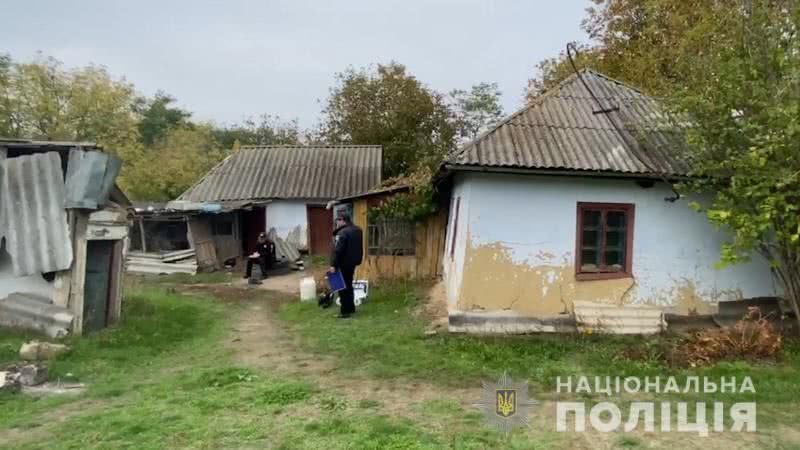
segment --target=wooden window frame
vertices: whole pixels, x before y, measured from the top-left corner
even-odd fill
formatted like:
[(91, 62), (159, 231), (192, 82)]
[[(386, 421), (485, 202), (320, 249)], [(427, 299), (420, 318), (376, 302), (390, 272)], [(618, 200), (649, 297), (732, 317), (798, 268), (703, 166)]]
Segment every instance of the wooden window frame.
[[(608, 203), (578, 202), (576, 210), (575, 276), (577, 281), (592, 280), (605, 280), (610, 279), (633, 278), (632, 264), (633, 256), (633, 245), (635, 222), (635, 205), (624, 203)], [(588, 210), (601, 211), (601, 223), (605, 223), (605, 213), (609, 211), (625, 211), (626, 215), (625, 252), (625, 265), (623, 271), (613, 272), (581, 272), (582, 262), (583, 218), (583, 212)], [(598, 250), (601, 254), (605, 245), (606, 234), (604, 231), (601, 235), (602, 243)]]

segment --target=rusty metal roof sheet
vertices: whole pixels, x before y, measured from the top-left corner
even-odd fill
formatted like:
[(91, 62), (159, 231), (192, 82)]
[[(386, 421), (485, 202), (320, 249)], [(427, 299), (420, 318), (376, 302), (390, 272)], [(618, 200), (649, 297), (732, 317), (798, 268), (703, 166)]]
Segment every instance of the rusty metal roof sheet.
[(363, 192), (380, 183), (382, 166), (381, 162), (382, 150), (381, 146), (246, 146), (217, 165), (196, 184), (181, 195), (177, 200), (200, 201), (219, 201), (287, 198), (321, 199), (331, 199)]
[[(492, 129), (448, 156), (445, 166), (455, 170), (471, 166), (492, 168), (547, 169), (642, 174), (687, 175), (690, 168), (678, 158), (675, 135), (659, 124), (664, 124), (662, 109), (657, 101), (622, 83), (590, 70), (582, 70), (582, 77), (591, 90), (602, 102), (604, 109), (619, 108), (608, 112), (599, 112), (599, 107), (579, 78), (574, 74)], [(624, 139), (613, 126), (612, 117), (627, 133), (628, 138)]]
[(0, 212), (3, 222), (0, 226), (0, 234), (6, 237), (6, 248), (12, 259), (14, 274), (18, 276), (25, 276), (68, 269), (73, 259), (71, 236), (69, 232), (65, 207), (65, 187), (60, 154), (55, 152), (46, 152), (10, 158), (0, 161), (0, 205), (4, 209)]

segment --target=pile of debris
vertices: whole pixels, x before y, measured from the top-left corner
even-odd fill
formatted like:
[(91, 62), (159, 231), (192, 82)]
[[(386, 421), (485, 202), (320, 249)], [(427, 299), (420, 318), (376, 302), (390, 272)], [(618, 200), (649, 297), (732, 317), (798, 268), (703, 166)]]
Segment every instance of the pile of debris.
[(776, 358), (782, 354), (783, 346), (783, 337), (781, 333), (756, 306), (748, 309), (748, 314), (731, 327), (704, 330), (695, 333), (687, 340), (678, 346), (674, 356), (684, 365), (691, 367), (703, 366), (730, 359), (741, 359), (758, 360)]
[(196, 253), (194, 249), (187, 249), (163, 253), (128, 252), (127, 259), (127, 271), (132, 273), (159, 274), (185, 273), (194, 275), (197, 271), (198, 265), (196, 257)]
[(48, 370), (46, 364), (40, 363), (29, 363), (31, 364), (20, 365), (12, 364), (0, 372), (0, 392), (18, 392), (24, 387), (32, 387), (42, 385), (47, 379)]
[(78, 392), (82, 391), (86, 386), (79, 384), (48, 383), (48, 368), (47, 361), (70, 350), (66, 345), (35, 341), (23, 344), (20, 350), (20, 356), (25, 362), (9, 365), (0, 371), (0, 392), (24, 392), (34, 394), (44, 394)]

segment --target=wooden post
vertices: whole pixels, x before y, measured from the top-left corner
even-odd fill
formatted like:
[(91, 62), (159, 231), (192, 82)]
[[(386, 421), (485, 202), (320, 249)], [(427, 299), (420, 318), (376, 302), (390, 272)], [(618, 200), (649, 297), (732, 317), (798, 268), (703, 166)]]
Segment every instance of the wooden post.
[(88, 214), (76, 210), (75, 215), (75, 223), (73, 241), (74, 242), (73, 251), (74, 259), (72, 267), (72, 288), (70, 292), (70, 308), (74, 317), (72, 331), (73, 335), (82, 335), (84, 299), (84, 289), (86, 270), (87, 246), (87, 239), (86, 234), (88, 226)]
[(143, 224), (143, 218), (139, 216), (138, 220), (138, 224), (140, 233), (140, 237), (142, 253), (146, 253), (147, 252), (145, 235)]
[(109, 296), (109, 302), (107, 316), (107, 324), (111, 325), (119, 321), (121, 314), (121, 310), (123, 286), (125, 250), (124, 247), (124, 240), (115, 240), (112, 256)]

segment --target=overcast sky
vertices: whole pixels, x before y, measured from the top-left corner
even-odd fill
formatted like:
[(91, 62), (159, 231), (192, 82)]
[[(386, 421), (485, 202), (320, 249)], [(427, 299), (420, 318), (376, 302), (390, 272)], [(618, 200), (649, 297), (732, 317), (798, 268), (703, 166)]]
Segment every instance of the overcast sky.
[(0, 52), (8, 52), (17, 61), (31, 61), (38, 51), (61, 60), (68, 68), (94, 63), (106, 66), (115, 77), (125, 76), (141, 93), (152, 94), (160, 89), (172, 95), (198, 119), (229, 123), (263, 113), (276, 114), (285, 119), (297, 118), (305, 128), (318, 124), (321, 105), (337, 73), (351, 66), (358, 67), (394, 60), (406, 65), (411, 72), (430, 87), (443, 92), (484, 81), (497, 82), (503, 94), (503, 105), (507, 114), (520, 107), (523, 91), (538, 61), (557, 54), (570, 40), (586, 40), (579, 27), (589, 0), (315, 0), (212, 1), (208, 0), (126, 0), (42, 1), (44, 0), (4, 1), (0, 15)]

